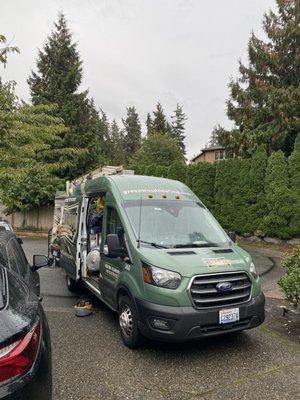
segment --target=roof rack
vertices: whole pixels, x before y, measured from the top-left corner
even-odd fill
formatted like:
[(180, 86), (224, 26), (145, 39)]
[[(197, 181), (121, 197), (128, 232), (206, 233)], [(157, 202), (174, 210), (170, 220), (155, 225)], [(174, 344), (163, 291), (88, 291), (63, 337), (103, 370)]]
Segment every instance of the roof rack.
[(117, 175), (134, 175), (134, 171), (133, 170), (129, 170), (123, 169), (123, 166), (107, 166), (103, 167), (100, 167), (96, 169), (91, 171), (83, 176), (79, 177), (71, 182), (69, 181), (66, 182), (66, 193), (69, 194), (72, 189), (76, 188), (77, 185), (81, 185), (87, 181), (87, 180), (91, 180), (102, 176)]

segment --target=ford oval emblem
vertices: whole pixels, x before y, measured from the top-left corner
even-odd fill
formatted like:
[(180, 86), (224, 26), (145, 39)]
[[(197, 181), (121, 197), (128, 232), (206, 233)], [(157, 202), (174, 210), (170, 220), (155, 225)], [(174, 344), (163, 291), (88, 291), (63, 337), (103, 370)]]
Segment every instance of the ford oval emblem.
[(230, 282), (221, 282), (217, 284), (216, 287), (217, 290), (223, 292), (231, 291), (233, 287), (233, 284)]

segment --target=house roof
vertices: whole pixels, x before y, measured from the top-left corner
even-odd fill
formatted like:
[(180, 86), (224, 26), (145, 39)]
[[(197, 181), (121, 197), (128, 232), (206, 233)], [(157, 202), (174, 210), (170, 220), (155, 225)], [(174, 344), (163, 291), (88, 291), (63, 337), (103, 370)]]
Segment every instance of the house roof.
[(197, 154), (193, 157), (192, 157), (190, 161), (194, 161), (203, 154), (209, 151), (221, 150), (225, 150), (225, 147), (218, 144), (213, 144), (209, 145), (204, 148)]

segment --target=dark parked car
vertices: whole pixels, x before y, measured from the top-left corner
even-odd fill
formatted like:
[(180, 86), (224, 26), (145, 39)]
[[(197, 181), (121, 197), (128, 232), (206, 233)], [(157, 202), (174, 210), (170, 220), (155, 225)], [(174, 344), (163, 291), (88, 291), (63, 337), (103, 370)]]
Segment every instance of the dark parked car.
[(40, 292), (39, 277), (36, 269), (47, 265), (48, 259), (44, 256), (34, 256), (33, 266), (29, 265), (23, 250), (15, 234), (10, 232), (0, 232), (0, 399), (11, 400), (51, 400), (52, 394), (51, 344), (48, 324), (39, 297)]

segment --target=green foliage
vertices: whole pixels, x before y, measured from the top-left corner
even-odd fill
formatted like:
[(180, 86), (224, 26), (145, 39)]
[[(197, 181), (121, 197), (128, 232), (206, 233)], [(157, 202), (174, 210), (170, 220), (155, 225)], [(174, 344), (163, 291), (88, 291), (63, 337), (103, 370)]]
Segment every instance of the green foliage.
[(216, 164), (202, 163), (197, 164), (192, 164), (187, 167), (186, 176), (185, 182), (191, 189), (208, 208), (212, 210), (214, 203), (214, 186), (216, 170)]
[(265, 146), (261, 145), (256, 150), (253, 155), (251, 159), (251, 166), (249, 169), (249, 182), (248, 187), (244, 187), (247, 192), (246, 199), (247, 197), (247, 215), (248, 221), (246, 231), (250, 232), (254, 232), (259, 229), (262, 229), (263, 225), (263, 219), (265, 214), (266, 206), (266, 200), (264, 190), (265, 181), (265, 177), (268, 159), (265, 148)]
[[(61, 119), (53, 116), (57, 109), (53, 106), (35, 106), (23, 105), (14, 109), (2, 111), (0, 106), (0, 194), (1, 202), (6, 206), (8, 211), (13, 210), (24, 210), (36, 205), (45, 204), (52, 200), (56, 190), (60, 188), (62, 183), (57, 177), (57, 172), (71, 166), (73, 156), (80, 153), (74, 148), (60, 148), (59, 146), (68, 130)], [(0, 99), (6, 97), (0, 95)]]
[(186, 179), (186, 166), (181, 162), (176, 162), (171, 164), (168, 170), (167, 177), (167, 178), (175, 180), (177, 180), (184, 183)]
[(292, 195), (293, 202), (292, 207), (292, 214), (291, 223), (290, 227), (292, 236), (300, 235), (300, 135), (299, 133), (295, 141), (294, 150), (289, 158), (288, 162), (290, 183), (290, 187)]
[(123, 119), (123, 122), (125, 130), (124, 144), (125, 160), (127, 161), (137, 152), (141, 145), (141, 126), (138, 115), (136, 111), (135, 107), (127, 107), (127, 114), (126, 119)]
[(278, 283), (284, 292), (287, 300), (292, 303), (295, 308), (299, 305), (300, 299), (300, 245), (293, 251), (293, 253), (288, 255), (284, 258), (282, 262), (282, 266), (286, 269), (286, 275), (280, 278)]
[(167, 178), (168, 172), (168, 167), (159, 165), (157, 166), (156, 167), (155, 172), (155, 176), (165, 178)]
[(146, 167), (145, 165), (144, 171), (144, 175), (151, 176), (157, 176), (155, 175), (156, 171), (156, 165), (147, 165)]
[(154, 117), (152, 121), (147, 118), (147, 124), (150, 124), (149, 129), (149, 133), (152, 134), (161, 134), (159, 135), (165, 134), (169, 134), (170, 132), (170, 126), (168, 123), (161, 104), (158, 102), (156, 106), (156, 108), (153, 112)]
[(267, 236), (278, 236), (282, 238), (288, 238), (290, 235), (290, 223), (292, 215), (292, 199), (291, 192), (289, 188), (289, 181), (286, 160), (282, 151), (273, 152), (269, 158), (266, 172), (265, 185), (266, 207), (266, 214), (263, 223), (263, 227)]
[(172, 137), (177, 140), (178, 144), (181, 149), (183, 154), (185, 154), (186, 150), (184, 142), (185, 136), (184, 134), (185, 130), (185, 122), (187, 118), (183, 111), (183, 107), (178, 104), (177, 105), (176, 110), (175, 110), (173, 115), (171, 117), (172, 119), (171, 136)]
[(229, 85), (230, 91), (230, 97), (227, 103), (227, 115), (235, 124), (232, 130), (228, 131), (218, 126), (213, 133), (214, 138), (221, 144), (226, 146), (227, 154), (234, 153), (238, 155), (249, 154), (260, 144), (266, 144), (268, 154), (275, 150), (283, 149), (287, 156), (291, 153), (296, 135), (299, 131), (300, 104), (299, 67), (299, 11), (297, 7), (298, 0), (276, 0), (278, 10), (277, 14), (271, 11), (264, 16), (263, 27), (267, 37), (267, 41), (260, 40), (253, 33), (249, 41), (248, 48), (249, 66), (239, 64), (240, 77), (236, 80), (232, 80)]
[(77, 44), (73, 42), (64, 15), (60, 13), (54, 30), (47, 39), (42, 51), (39, 51), (37, 63), (37, 72), (32, 71), (31, 75), (28, 80), (33, 104), (57, 104), (56, 115), (64, 120), (69, 129), (63, 139), (62, 147), (76, 147), (84, 150), (80, 154), (75, 157), (71, 168), (62, 172), (62, 176), (70, 178), (74, 178), (91, 169), (102, 161), (102, 153), (101, 144), (103, 140), (103, 133), (101, 129), (103, 126), (100, 121), (98, 113), (95, 108), (93, 101), (87, 98), (87, 91), (79, 92), (79, 88), (82, 81), (82, 63), (77, 48)]
[(250, 193), (251, 159), (243, 159), (239, 160), (235, 160), (236, 168), (236, 174), (235, 179), (236, 179), (234, 192), (232, 193), (231, 204), (233, 211), (233, 216), (234, 218), (231, 224), (228, 228), (237, 232), (238, 233), (251, 232), (253, 228), (252, 227), (252, 221), (250, 216), (251, 210), (251, 205), (249, 201)]
[(146, 165), (159, 165), (168, 166), (175, 162), (182, 162), (182, 154), (176, 140), (164, 134), (155, 134), (153, 133), (143, 140), (142, 145), (140, 149), (133, 158), (132, 163), (138, 163)]
[(19, 53), (19, 48), (15, 46), (13, 46), (7, 45), (7, 40), (5, 36), (1, 34), (0, 35), (0, 44), (2, 44), (2, 47), (0, 47), (0, 64), (2, 64), (5, 66), (7, 62), (7, 57), (9, 53)]
[(239, 168), (239, 160), (235, 159), (229, 159), (218, 163), (216, 168), (215, 189), (215, 202), (214, 206), (215, 214), (225, 229), (226, 228), (231, 228), (236, 218), (236, 213), (234, 201), (235, 194), (239, 192), (238, 184)]
[(120, 129), (116, 121), (114, 119), (111, 125), (110, 124), (109, 132), (109, 136), (108, 138), (111, 156), (110, 154), (110, 160), (112, 165), (123, 165), (125, 161), (124, 144), (124, 131)]

